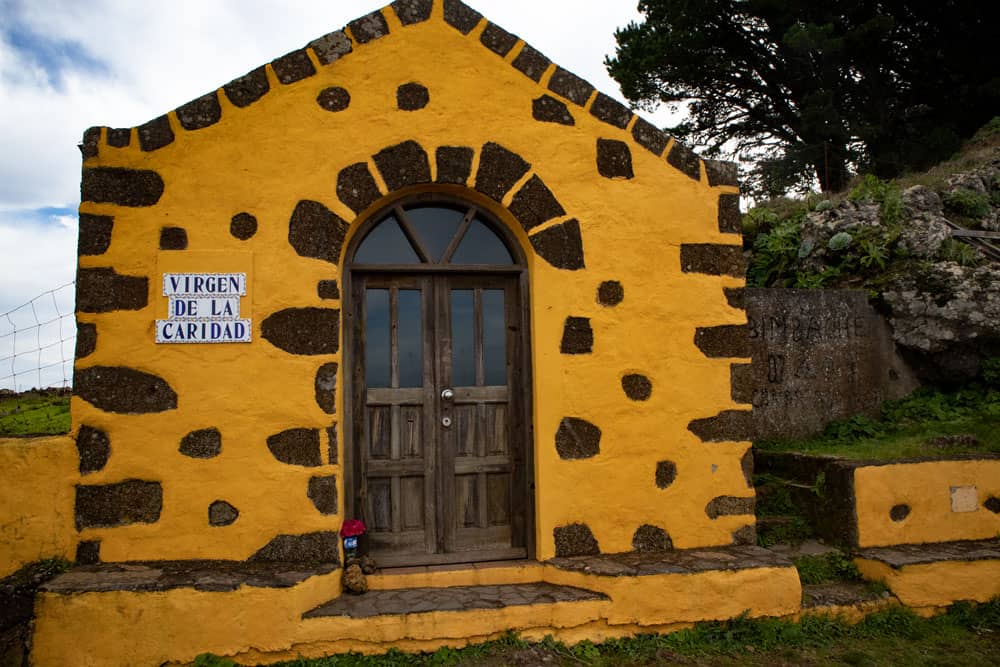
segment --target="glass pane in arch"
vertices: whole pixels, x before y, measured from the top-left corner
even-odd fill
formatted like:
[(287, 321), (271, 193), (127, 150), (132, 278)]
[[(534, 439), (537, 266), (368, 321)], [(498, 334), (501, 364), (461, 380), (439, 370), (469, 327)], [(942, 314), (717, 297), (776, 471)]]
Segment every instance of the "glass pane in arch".
[(450, 261), (451, 264), (482, 264), (499, 265), (514, 264), (513, 258), (501, 238), (480, 219), (476, 218), (472, 223)]
[(428, 253), (432, 262), (440, 262), (444, 253), (458, 230), (467, 211), (437, 206), (421, 206), (405, 210), (405, 215)]
[(353, 261), (360, 264), (397, 264), (420, 263), (418, 256), (403, 233), (395, 217), (389, 216), (371, 230), (359, 246)]

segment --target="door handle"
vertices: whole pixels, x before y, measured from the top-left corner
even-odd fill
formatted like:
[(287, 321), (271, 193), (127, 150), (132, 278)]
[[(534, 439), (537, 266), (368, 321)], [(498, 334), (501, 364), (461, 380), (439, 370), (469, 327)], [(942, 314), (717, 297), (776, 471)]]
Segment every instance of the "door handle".
[(454, 391), (450, 388), (445, 388), (441, 393), (441, 398), (444, 400), (449, 401), (454, 398)]

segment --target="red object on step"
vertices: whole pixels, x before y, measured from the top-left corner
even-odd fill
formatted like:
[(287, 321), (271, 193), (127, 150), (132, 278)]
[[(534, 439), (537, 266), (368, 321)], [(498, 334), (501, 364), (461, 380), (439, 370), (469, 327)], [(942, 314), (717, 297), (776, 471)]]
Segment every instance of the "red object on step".
[(344, 522), (340, 530), (340, 535), (343, 537), (354, 537), (362, 535), (366, 533), (366, 527), (362, 521), (354, 519), (350, 519), (345, 521)]

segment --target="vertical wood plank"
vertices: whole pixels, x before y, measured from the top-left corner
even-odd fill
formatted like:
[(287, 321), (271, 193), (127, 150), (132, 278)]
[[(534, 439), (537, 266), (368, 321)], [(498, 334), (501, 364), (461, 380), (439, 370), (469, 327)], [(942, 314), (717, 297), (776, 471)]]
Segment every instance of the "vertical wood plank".
[(482, 299), (482, 289), (477, 287), (473, 292), (474, 301), (473, 312), (473, 322), (474, 332), (473, 336), (474, 346), (475, 382), (476, 386), (483, 386), (485, 380), (484, 365), (483, 324)]
[(391, 478), (391, 529), (393, 533), (400, 533), (402, 529), (401, 487), (399, 475), (393, 475)]
[(390, 289), (390, 373), (391, 377), (390, 386), (394, 388), (399, 388), (399, 354), (398, 297), (398, 287), (394, 285)]

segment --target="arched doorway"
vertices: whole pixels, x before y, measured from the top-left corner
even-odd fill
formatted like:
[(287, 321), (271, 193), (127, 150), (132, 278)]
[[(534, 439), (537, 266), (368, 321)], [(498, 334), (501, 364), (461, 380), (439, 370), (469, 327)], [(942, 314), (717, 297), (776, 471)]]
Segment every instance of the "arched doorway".
[(345, 437), (346, 512), (367, 524), (369, 548), (380, 565), (415, 565), (523, 558), (533, 554), (530, 430), (530, 356), (527, 299), (527, 268), (522, 250), (508, 230), (484, 209), (459, 198), (427, 194), (398, 201), (365, 221), (348, 250), (344, 279), (346, 326), (345, 364), (348, 386)]

